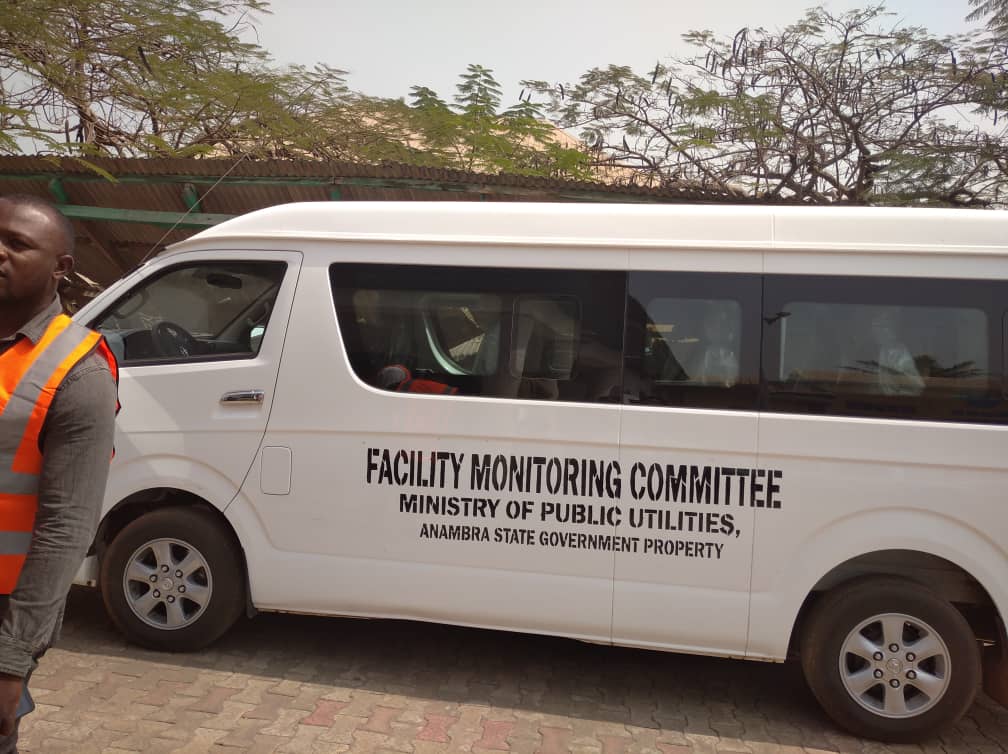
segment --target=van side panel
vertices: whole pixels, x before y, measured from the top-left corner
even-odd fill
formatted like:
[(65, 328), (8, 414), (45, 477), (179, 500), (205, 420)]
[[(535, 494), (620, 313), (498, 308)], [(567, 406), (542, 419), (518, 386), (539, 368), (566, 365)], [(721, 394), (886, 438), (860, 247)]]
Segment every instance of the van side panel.
[[(786, 485), (782, 497), (783, 515), (775, 520), (757, 519), (749, 650), (751, 656), (784, 659), (791, 629), (801, 604), (813, 586), (832, 569), (850, 559), (874, 551), (900, 549), (922, 552), (945, 558), (968, 572), (986, 589), (1004, 616), (1008, 601), (1003, 575), (1008, 568), (1004, 500), (1008, 476), (1008, 428), (901, 422), (878, 422), (854, 418), (825, 418), (763, 414), (760, 425), (760, 463), (786, 469)], [(927, 584), (928, 573), (917, 576)]]
[[(1006, 594), (1003, 578), (1008, 562), (1004, 491), (1008, 482), (1008, 414), (1004, 385), (1004, 338), (1007, 264), (995, 256), (938, 254), (900, 258), (899, 254), (812, 249), (802, 253), (770, 252), (764, 282), (764, 404), (760, 419), (759, 464), (784, 470), (780, 518), (757, 520), (753, 566), (750, 654), (783, 659), (799, 608), (818, 581), (848, 560), (881, 552), (904, 551), (943, 558), (978, 582), (1005, 616)], [(941, 576), (920, 568), (899, 574), (935, 587)], [(807, 220), (781, 228), (784, 240), (811, 231)], [(946, 231), (929, 215), (922, 218), (938, 234)]]
[[(642, 539), (638, 551), (617, 554), (614, 590), (613, 630), (615, 643), (699, 653), (744, 656), (749, 604), (749, 578), (755, 513), (746, 496), (740, 506), (737, 469), (746, 469), (746, 484), (750, 469), (756, 468), (757, 416), (756, 412), (706, 412), (681, 409), (649, 410), (628, 406), (623, 419), (621, 457), (628, 478), (622, 505), (628, 516), (636, 515), (645, 525), (629, 531)], [(670, 501), (665, 494), (669, 485), (678, 485)], [(732, 469), (732, 476), (720, 476), (722, 470)]]
[[(700, 653), (744, 656), (749, 604), (749, 581), (755, 517), (780, 515), (773, 507), (773, 476), (757, 466), (762, 251), (756, 249), (715, 255), (683, 249), (648, 252), (631, 251), (628, 293), (625, 404), (621, 428), (620, 455), (625, 477), (622, 503), (625, 519), (623, 531), (641, 539), (637, 550), (617, 553), (614, 586), (613, 634), (615, 643)], [(750, 239), (755, 245), (769, 238), (770, 226), (764, 226)]]
[[(237, 503), (227, 513), (252, 544), (246, 544), (253, 601), (258, 607), (310, 612), (411, 618), (610, 640), (613, 554), (606, 551), (557, 548), (514, 538), (520, 529), (566, 532), (577, 527), (540, 519), (538, 507), (524, 516), (521, 503), (527, 499), (576, 502), (573, 498), (491, 489), (474, 481), (487, 457), (616, 458), (621, 406), (401, 393), (379, 390), (361, 382), (351, 369), (342, 344), (329, 279), (330, 262), (374, 260), (374, 248), (346, 245), (317, 249), (303, 268), (264, 446), (290, 448), (292, 461), (291, 487), (288, 495), (267, 494), (260, 488), (258, 460)], [(427, 249), (428, 258), (459, 263), (462, 258)]]

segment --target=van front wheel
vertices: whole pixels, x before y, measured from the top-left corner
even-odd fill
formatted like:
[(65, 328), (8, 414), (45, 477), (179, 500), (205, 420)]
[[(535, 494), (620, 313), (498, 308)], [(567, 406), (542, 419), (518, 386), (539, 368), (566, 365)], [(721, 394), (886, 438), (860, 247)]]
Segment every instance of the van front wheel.
[(958, 720), (969, 708), (977, 693), (981, 675), (980, 654), (974, 634), (963, 616), (948, 602), (915, 582), (894, 578), (871, 578), (842, 587), (824, 596), (809, 618), (801, 643), (802, 666), (808, 683), (824, 710), (840, 725), (855, 734), (893, 742), (912, 742), (926, 738)]
[(210, 512), (198, 508), (180, 507), (156, 510), (141, 516), (123, 528), (110, 544), (101, 562), (100, 583), (104, 603), (113, 622), (128, 639), (149, 648), (170, 651), (193, 651), (212, 643), (231, 627), (241, 614), (245, 603), (244, 574), (240, 551), (232, 536)]

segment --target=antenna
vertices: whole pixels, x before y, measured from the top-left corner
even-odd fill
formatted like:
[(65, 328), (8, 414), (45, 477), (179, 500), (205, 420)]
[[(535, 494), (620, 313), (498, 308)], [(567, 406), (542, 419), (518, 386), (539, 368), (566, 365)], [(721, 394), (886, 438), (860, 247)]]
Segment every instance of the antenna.
[(192, 204), (160, 238), (136, 265), (134, 270), (143, 264), (156, 253), (163, 242), (194, 209), (201, 204), (204, 199), (248, 157), (249, 153), (246, 152), (198, 198), (196, 202)]

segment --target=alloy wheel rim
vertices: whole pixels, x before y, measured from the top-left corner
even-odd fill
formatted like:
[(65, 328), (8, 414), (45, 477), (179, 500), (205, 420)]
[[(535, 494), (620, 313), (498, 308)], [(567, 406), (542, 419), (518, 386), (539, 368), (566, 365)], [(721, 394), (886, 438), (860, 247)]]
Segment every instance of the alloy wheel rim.
[(839, 660), (840, 676), (846, 691), (859, 706), (879, 716), (898, 719), (917, 716), (933, 708), (949, 689), (951, 675), (950, 655), (944, 640), (929, 624), (915, 617), (900, 613), (884, 613), (875, 615), (863, 621), (848, 634), (842, 645)]
[(139, 546), (130, 557), (123, 576), (122, 587), (126, 600), (135, 616), (147, 625), (160, 630), (177, 630), (189, 626), (203, 614), (212, 597), (213, 585), (211, 572), (206, 558), (191, 544), (175, 538), (158, 538)]

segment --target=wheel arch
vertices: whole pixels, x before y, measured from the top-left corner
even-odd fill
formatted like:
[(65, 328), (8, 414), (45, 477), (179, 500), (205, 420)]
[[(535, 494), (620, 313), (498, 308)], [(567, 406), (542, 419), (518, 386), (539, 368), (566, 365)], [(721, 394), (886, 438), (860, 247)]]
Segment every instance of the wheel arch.
[(835, 566), (819, 578), (806, 595), (795, 617), (790, 634), (788, 655), (796, 655), (800, 649), (800, 640), (809, 616), (823, 595), (832, 590), (859, 582), (868, 582), (874, 577), (894, 577), (903, 578), (923, 586), (949, 602), (959, 610), (981, 640), (1000, 643), (1004, 632), (1002, 618), (994, 601), (987, 589), (965, 568), (943, 557), (919, 550), (905, 549), (882, 549), (857, 555)]
[(222, 511), (207, 500), (190, 491), (174, 487), (154, 487), (135, 492), (114, 505), (103, 517), (98, 527), (88, 554), (95, 556), (100, 563), (108, 546), (125, 527), (147, 513), (168, 507), (194, 507), (207, 512), (215, 521), (232, 539), (240, 554), (242, 567), (246, 584), (246, 614), (251, 617), (256, 612), (251, 600), (248, 560), (244, 546), (234, 527)]
[[(931, 580), (936, 572), (946, 572), (939, 587), (957, 604), (976, 604), (988, 606), (996, 624), (1003, 624), (1008, 606), (1008, 588), (1001, 577), (1008, 565), (1008, 557), (1003, 544), (994, 539), (991, 531), (982, 531), (949, 514), (894, 507), (882, 507), (837, 518), (808, 536), (784, 558), (777, 557), (774, 571), (759, 572), (759, 552), (755, 554), (751, 591), (748, 656), (755, 659), (784, 660), (798, 635), (800, 620), (826, 587), (835, 587), (858, 576), (904, 576), (933, 589), (937, 585)], [(962, 591), (966, 587), (974, 596), (965, 600)]]

